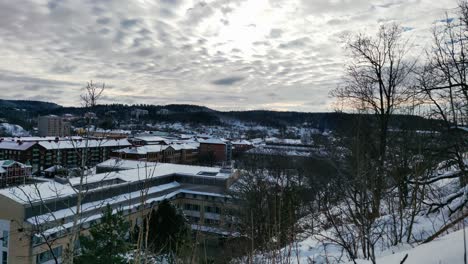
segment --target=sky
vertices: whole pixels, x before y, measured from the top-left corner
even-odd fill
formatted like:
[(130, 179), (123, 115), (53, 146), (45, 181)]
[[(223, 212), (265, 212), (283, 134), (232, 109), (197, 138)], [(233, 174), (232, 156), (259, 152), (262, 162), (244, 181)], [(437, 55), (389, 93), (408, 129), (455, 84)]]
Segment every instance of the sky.
[(343, 74), (346, 58), (341, 39), (344, 34), (366, 33), (373, 34), (382, 23), (398, 23), (405, 29), (404, 33), (417, 48), (423, 49), (430, 44), (430, 29), (458, 4), (456, 0), (208, 0), (54, 0), (47, 1), (30, 0), (0, 0), (0, 98), (50, 101), (67, 106), (80, 106), (80, 95), (89, 80), (107, 85), (100, 103), (149, 104), (194, 104), (207, 106), (219, 110), (240, 110), (263, 109), (286, 111), (334, 111), (333, 100), (329, 95), (330, 90), (337, 87)]

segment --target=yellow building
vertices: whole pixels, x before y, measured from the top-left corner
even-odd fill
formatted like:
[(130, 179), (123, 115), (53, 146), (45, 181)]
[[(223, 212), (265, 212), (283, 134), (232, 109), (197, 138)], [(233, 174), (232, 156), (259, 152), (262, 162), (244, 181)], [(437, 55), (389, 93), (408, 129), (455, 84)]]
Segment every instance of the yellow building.
[(227, 169), (163, 163), (144, 163), (136, 161), (109, 160), (100, 166), (102, 173), (91, 175), (84, 178), (84, 184), (80, 184), (80, 178), (60, 179), (19, 186), (0, 190), (0, 233), (2, 244), (0, 258), (0, 263), (53, 263), (51, 249), (60, 260), (67, 246), (68, 237), (75, 218), (77, 196), (79, 192), (85, 193), (78, 222), (81, 232), (85, 233), (90, 226), (99, 223), (103, 208), (108, 204), (115, 210), (122, 210), (132, 224), (141, 222), (141, 217), (164, 199), (170, 200), (181, 209), (191, 222), (193, 230), (228, 235), (230, 223), (223, 216), (224, 206), (230, 201), (225, 193), (227, 189), (238, 177), (238, 173)]

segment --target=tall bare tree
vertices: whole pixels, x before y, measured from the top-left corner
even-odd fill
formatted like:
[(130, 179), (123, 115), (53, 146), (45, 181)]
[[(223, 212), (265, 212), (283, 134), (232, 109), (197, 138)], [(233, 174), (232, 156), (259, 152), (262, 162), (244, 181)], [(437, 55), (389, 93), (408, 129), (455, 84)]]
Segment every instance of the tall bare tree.
[(385, 168), (386, 156), (389, 140), (389, 122), (399, 107), (407, 103), (412, 94), (409, 88), (410, 76), (415, 63), (408, 55), (409, 48), (402, 36), (402, 28), (394, 24), (389, 25), (382, 25), (375, 37), (360, 34), (349, 37), (346, 41), (346, 48), (348, 52), (350, 61), (347, 66), (344, 85), (332, 90), (331, 95), (342, 101), (345, 106), (363, 113), (370, 113), (374, 115), (377, 125), (375, 139), (376, 165), (377, 171), (372, 177), (369, 188), (372, 192), (373, 200), (372, 210), (375, 217), (379, 215), (380, 204), (382, 197), (382, 191), (385, 187), (385, 180), (387, 173)]

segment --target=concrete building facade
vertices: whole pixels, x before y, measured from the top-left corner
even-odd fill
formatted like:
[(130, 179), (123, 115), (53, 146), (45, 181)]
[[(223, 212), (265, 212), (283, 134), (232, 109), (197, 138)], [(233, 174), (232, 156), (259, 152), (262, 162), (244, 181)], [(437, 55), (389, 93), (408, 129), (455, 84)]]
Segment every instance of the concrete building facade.
[[(224, 235), (230, 235), (229, 227), (232, 223), (229, 217), (224, 217), (223, 213), (231, 206), (229, 199), (225, 192), (238, 177), (238, 172), (218, 168), (156, 163), (145, 163), (144, 168), (139, 167), (142, 163), (134, 161), (112, 160), (105, 162), (109, 172), (96, 174), (86, 177), (84, 186), (78, 185), (80, 178), (73, 178), (66, 182), (61, 179), (0, 190), (0, 232), (5, 242), (1, 249), (0, 262), (24, 264), (49, 263), (51, 259), (51, 249), (60, 260), (67, 246), (68, 238), (73, 222), (78, 189), (88, 190), (82, 204), (82, 213), (79, 220), (80, 232), (85, 235), (91, 226), (99, 223), (103, 208), (108, 204), (115, 210), (121, 210), (132, 225), (141, 223), (144, 216), (158, 205), (162, 200), (167, 199), (180, 208), (191, 221), (192, 229)], [(142, 187), (146, 188), (146, 201), (141, 203)], [(144, 177), (143, 171), (152, 171)]]
[(63, 137), (70, 136), (71, 131), (71, 127), (69, 122), (67, 122), (61, 117), (54, 115), (50, 115), (46, 116), (40, 116), (38, 119), (38, 130), (39, 136), (45, 137), (48, 136), (59, 137)]

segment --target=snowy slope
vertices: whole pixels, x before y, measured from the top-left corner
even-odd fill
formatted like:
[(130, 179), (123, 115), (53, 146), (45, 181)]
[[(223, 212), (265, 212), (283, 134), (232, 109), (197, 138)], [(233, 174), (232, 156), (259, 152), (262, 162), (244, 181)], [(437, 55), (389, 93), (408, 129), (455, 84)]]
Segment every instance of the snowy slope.
[[(464, 251), (463, 230), (459, 230), (435, 240), (429, 243), (420, 245), (416, 247), (400, 251), (396, 253), (377, 258), (377, 264), (391, 264), (400, 263), (407, 253), (408, 256), (404, 264), (462, 264), (463, 262)], [(362, 264), (367, 264), (372, 262), (368, 261), (358, 260), (357, 263)], [(468, 234), (468, 227), (464, 229)]]
[(5, 134), (11, 136), (28, 136), (30, 135), (28, 131), (24, 130), (23, 127), (22, 127), (18, 125), (6, 123), (0, 123), (0, 133)]

